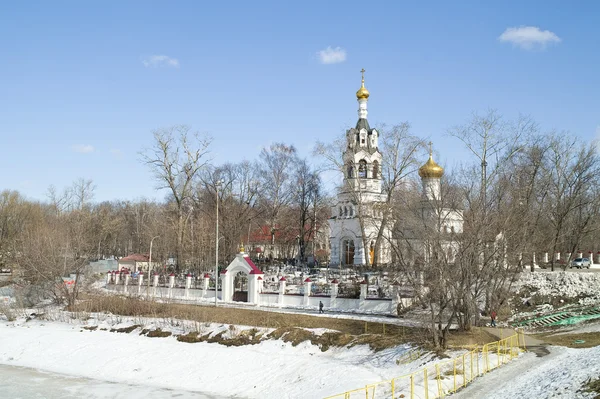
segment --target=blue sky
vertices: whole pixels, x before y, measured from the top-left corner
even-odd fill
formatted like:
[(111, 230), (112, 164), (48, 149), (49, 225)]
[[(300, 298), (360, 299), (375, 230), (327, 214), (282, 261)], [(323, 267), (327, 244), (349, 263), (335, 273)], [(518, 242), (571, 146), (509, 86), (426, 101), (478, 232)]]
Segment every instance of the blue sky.
[(444, 135), (450, 127), (466, 122), (472, 113), (493, 108), (509, 119), (521, 113), (531, 115), (543, 129), (569, 130), (586, 142), (595, 138), (600, 125), (600, 29), (597, 23), (600, 3), (593, 1), (484, 2), (478, 1), (442, 2), (268, 2), (134, 1), (74, 2), (1, 2), (0, 7), (0, 135), (4, 150), (0, 163), (2, 174), (0, 189), (16, 189), (29, 198), (43, 200), (50, 183), (61, 189), (80, 177), (96, 182), (96, 200), (162, 198), (164, 193), (157, 193), (149, 170), (139, 160), (138, 152), (152, 143), (151, 130), (183, 123), (212, 136), (211, 155), (216, 164), (256, 158), (262, 147), (278, 140), (293, 144), (307, 157), (316, 140), (330, 141), (357, 121), (355, 93), (360, 84), (360, 68), (366, 68), (366, 85), (370, 92), (369, 117), (370, 124), (410, 122), (416, 135), (433, 139), (439, 161), (450, 167), (464, 160), (465, 153), (457, 141)]

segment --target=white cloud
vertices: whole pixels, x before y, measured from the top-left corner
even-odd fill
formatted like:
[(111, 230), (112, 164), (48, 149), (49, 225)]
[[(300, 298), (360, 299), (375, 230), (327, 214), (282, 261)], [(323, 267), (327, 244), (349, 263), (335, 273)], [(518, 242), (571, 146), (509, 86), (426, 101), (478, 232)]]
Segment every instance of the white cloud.
[(340, 47), (333, 48), (330, 46), (325, 49), (317, 52), (319, 59), (322, 64), (331, 64), (344, 62), (346, 59), (346, 50)]
[(164, 55), (153, 55), (142, 60), (143, 65), (147, 67), (156, 67), (165, 66), (177, 68), (179, 67), (179, 62), (177, 59)]
[(555, 33), (548, 30), (541, 31), (540, 28), (532, 26), (523, 26), (519, 27), (511, 27), (506, 29), (498, 38), (499, 41), (512, 43), (515, 46), (528, 50), (536, 48), (544, 48), (549, 44), (562, 42), (561, 40)]
[(73, 151), (80, 153), (90, 153), (94, 151), (94, 147), (93, 146), (88, 144), (88, 145), (79, 144), (77, 145), (72, 146)]

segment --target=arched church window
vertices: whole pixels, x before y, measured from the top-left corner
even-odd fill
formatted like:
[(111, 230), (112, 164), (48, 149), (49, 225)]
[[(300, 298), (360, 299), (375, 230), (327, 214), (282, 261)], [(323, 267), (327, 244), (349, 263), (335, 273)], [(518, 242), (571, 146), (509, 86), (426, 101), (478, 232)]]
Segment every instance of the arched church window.
[(345, 205), (344, 208), (344, 216), (348, 216), (348, 209)]
[(373, 168), (372, 178), (378, 178), (379, 176), (379, 166), (378, 161), (374, 161), (373, 164), (372, 168)]
[(349, 178), (353, 178), (354, 173), (354, 169), (352, 165), (349, 165), (348, 168), (348, 176)]
[(339, 215), (340, 217), (343, 216), (343, 210), (341, 206), (339, 208)]
[(367, 172), (367, 164), (365, 160), (364, 159), (359, 161), (358, 173), (358, 177), (361, 178), (366, 178)]
[(349, 213), (350, 217), (353, 217), (354, 215), (354, 209), (351, 205), (351, 207), (349, 207)]

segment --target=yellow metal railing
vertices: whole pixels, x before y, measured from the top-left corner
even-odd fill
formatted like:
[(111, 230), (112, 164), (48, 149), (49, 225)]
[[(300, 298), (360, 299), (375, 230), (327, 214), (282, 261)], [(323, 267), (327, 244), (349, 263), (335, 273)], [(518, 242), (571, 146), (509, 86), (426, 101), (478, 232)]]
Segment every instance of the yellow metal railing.
[(519, 355), (521, 348), (525, 349), (525, 341), (522, 333), (518, 330), (516, 334), (474, 349), (460, 356), (434, 364), (415, 372), (388, 380), (366, 385), (365, 387), (326, 397), (325, 399), (369, 399), (390, 398), (431, 399), (442, 398), (466, 386), (476, 378), (508, 362)]

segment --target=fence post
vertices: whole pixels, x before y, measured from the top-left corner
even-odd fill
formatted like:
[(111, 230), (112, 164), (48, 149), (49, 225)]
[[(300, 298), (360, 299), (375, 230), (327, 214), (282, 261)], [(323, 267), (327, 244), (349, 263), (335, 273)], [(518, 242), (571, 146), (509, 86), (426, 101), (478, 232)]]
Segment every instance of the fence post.
[(395, 379), (393, 379), (392, 378), (391, 383), (392, 399), (395, 399)]
[(497, 364), (499, 368), (500, 365), (500, 342), (497, 342)]
[(425, 368), (424, 371), (424, 383), (425, 399), (429, 399), (428, 392), (428, 383), (427, 368)]
[(414, 399), (414, 374), (411, 374), (410, 377), (410, 395), (411, 399)]
[(365, 388), (366, 399), (369, 399), (368, 390), (368, 385), (366, 385)]
[(453, 361), (453, 382), (454, 388), (453, 393), (456, 392), (457, 388), (456, 383), (456, 358), (454, 358)]
[(473, 351), (471, 351), (470, 354), (470, 381), (472, 381), (474, 379), (473, 374)]
[(489, 358), (488, 354), (489, 350), (489, 344), (485, 344), (484, 346), (484, 350), (485, 362), (484, 374), (488, 372), (489, 372)]
[(466, 387), (467, 383), (466, 374), (466, 354), (464, 354), (463, 357), (463, 387)]
[(441, 378), (440, 373), (439, 364), (436, 364), (436, 375), (438, 391), (438, 395), (441, 399), (443, 396), (443, 391), (441, 385)]
[(480, 374), (480, 367), (479, 363), (480, 353), (483, 357), (483, 351), (479, 352), (481, 351), (478, 349), (480, 348), (476, 348), (477, 352), (477, 358), (476, 356), (477, 366), (477, 376), (481, 375)]

